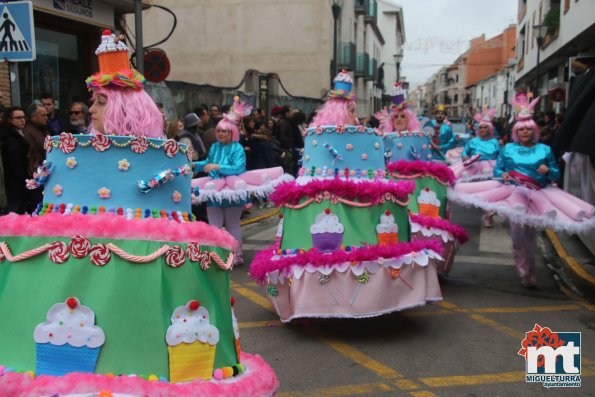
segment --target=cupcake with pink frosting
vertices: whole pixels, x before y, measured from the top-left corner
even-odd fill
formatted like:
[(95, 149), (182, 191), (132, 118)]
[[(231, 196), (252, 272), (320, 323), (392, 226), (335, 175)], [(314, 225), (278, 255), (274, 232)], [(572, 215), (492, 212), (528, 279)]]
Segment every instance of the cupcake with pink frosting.
[(46, 375), (61, 376), (73, 372), (94, 373), (101, 347), (105, 341), (105, 336), (103, 330), (95, 324), (95, 316), (93, 310), (86, 306), (82, 305), (76, 297), (70, 297), (63, 303), (55, 304), (47, 311), (47, 321), (36, 326), (34, 333), (34, 339), (36, 343), (36, 375)]

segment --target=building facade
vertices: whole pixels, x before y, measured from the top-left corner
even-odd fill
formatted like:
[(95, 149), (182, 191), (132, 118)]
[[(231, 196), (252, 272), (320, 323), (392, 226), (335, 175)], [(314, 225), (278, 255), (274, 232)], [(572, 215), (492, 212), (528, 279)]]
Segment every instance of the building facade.
[[(516, 57), (517, 89), (531, 92), (542, 97), (538, 107), (542, 110), (548, 110), (552, 109), (559, 111), (565, 107), (565, 102), (553, 102), (548, 94), (556, 88), (561, 88), (567, 91), (569, 87), (569, 59), (582, 53), (595, 53), (595, 2), (588, 0), (519, 0), (518, 13), (518, 27)], [(541, 46), (538, 46), (535, 26), (546, 26), (546, 33), (542, 40)], [(541, 61), (537, 62), (538, 54)]]

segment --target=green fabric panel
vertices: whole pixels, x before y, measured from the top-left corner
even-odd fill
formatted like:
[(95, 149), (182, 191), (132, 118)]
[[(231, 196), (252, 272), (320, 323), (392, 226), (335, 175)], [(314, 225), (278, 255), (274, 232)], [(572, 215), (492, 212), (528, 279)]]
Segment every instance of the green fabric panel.
[(360, 246), (364, 244), (378, 244), (376, 226), (380, 221), (381, 214), (388, 209), (395, 217), (395, 221), (398, 227), (399, 235), (399, 241), (409, 241), (409, 229), (407, 207), (403, 207), (388, 201), (382, 204), (364, 208), (360, 208), (341, 203), (334, 205), (327, 201), (319, 203), (313, 202), (304, 208), (297, 210), (282, 207), (281, 212), (283, 216), (283, 236), (281, 244), (281, 249), (292, 249), (299, 248), (308, 250), (313, 247), (310, 231), (310, 227), (315, 221), (316, 216), (328, 208), (339, 217), (340, 222), (344, 225), (343, 245), (350, 246)]
[[(436, 196), (441, 203), (439, 211), (440, 217), (445, 218), (446, 216), (447, 187), (430, 177), (415, 178), (415, 191), (410, 197), (409, 210), (414, 214), (418, 214), (419, 210), (417, 200), (420, 192), (427, 187), (436, 193)], [(407, 179), (391, 178), (396, 181), (409, 181), (412, 179)]]
[[(58, 265), (49, 260), (47, 252), (23, 261), (12, 263), (6, 260), (0, 264), (0, 318), (4, 319), (0, 331), (0, 364), (17, 369), (35, 370), (35, 343), (33, 337), (35, 326), (46, 321), (47, 310), (54, 304), (64, 302), (70, 295), (79, 298), (82, 304), (91, 308), (96, 316), (95, 323), (104, 330), (106, 339), (99, 356), (96, 373), (132, 374), (152, 374), (169, 377), (167, 346), (165, 336), (173, 310), (193, 299), (197, 300), (209, 311), (210, 323), (218, 328), (220, 336), (215, 359), (215, 368), (237, 364), (230, 304), (229, 274), (212, 262), (209, 270), (203, 271), (198, 264), (187, 260), (180, 268), (167, 267), (164, 256), (147, 264), (135, 264), (122, 259), (112, 253), (111, 260), (103, 267), (93, 266), (88, 256), (82, 259), (71, 256), (65, 263)], [(149, 241), (96, 239), (91, 238), (91, 243), (111, 242), (132, 255), (148, 255), (160, 248), (165, 242)], [(0, 241), (5, 241), (14, 255), (57, 240), (69, 243), (67, 238), (45, 238), (1, 237)], [(200, 248), (217, 252), (225, 261), (229, 251), (218, 248), (204, 246)], [(176, 244), (186, 248), (185, 244), (167, 242), (171, 246)]]

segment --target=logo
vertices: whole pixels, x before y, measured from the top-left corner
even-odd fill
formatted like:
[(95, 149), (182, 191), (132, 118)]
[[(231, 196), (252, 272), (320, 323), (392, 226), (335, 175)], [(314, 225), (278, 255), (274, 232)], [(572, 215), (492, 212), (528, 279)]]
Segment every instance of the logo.
[(550, 328), (535, 324), (533, 330), (529, 331), (521, 343), (521, 348), (517, 354), (525, 358), (526, 382), (536, 382), (543, 383), (543, 387), (581, 387), (581, 332), (552, 332)]

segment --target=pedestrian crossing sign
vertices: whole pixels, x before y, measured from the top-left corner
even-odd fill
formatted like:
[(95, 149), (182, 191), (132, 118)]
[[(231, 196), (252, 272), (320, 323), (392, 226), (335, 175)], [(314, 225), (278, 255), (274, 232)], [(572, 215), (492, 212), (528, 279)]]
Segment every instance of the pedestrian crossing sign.
[(29, 1), (17, 1), (8, 3), (0, 1), (0, 60), (6, 60), (15, 62), (35, 60), (35, 42), (32, 3)]

